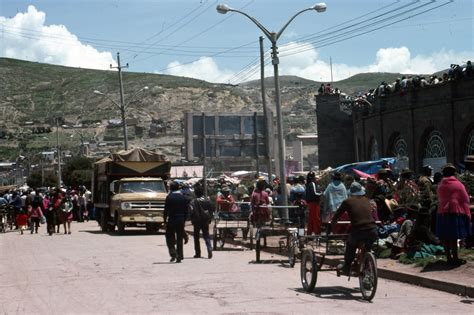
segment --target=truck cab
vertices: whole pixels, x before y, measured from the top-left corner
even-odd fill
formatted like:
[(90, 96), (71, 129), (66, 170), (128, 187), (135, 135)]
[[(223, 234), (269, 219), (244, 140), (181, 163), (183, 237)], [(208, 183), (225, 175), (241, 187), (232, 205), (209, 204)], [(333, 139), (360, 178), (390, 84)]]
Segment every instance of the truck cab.
[(111, 196), (110, 209), (110, 218), (120, 234), (128, 227), (145, 226), (148, 231), (156, 231), (161, 227), (164, 222), (163, 216), (164, 210), (164, 205), (167, 194), (165, 182), (161, 178), (143, 177), (132, 177), (130, 178), (124, 178), (111, 182), (110, 187)]

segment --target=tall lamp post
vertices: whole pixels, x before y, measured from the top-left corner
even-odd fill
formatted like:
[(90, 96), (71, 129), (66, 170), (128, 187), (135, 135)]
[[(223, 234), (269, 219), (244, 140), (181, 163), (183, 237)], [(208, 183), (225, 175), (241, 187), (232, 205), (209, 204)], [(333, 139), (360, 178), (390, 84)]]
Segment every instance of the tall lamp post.
[[(283, 125), (281, 111), (280, 88), (278, 68), (279, 63), (277, 42), (283, 32), (294, 19), (303, 12), (314, 10), (318, 12), (325, 12), (327, 7), (325, 3), (318, 3), (309, 8), (300, 11), (293, 15), (283, 27), (277, 32), (270, 32), (257, 20), (246, 13), (230, 7), (224, 4), (217, 5), (216, 9), (218, 13), (225, 14), (228, 12), (234, 12), (239, 13), (245, 16), (253, 22), (266, 36), (271, 41), (272, 47), (272, 62), (274, 70), (275, 97), (278, 133), (279, 159), (280, 183), (282, 198), (282, 205), (288, 205), (288, 198), (286, 188), (285, 154), (283, 129)], [(288, 220), (288, 212), (287, 209), (284, 213), (284, 219)]]
[(120, 102), (120, 104), (113, 100), (111, 97), (104, 93), (98, 90), (94, 90), (93, 93), (103, 96), (109, 100), (119, 109), (121, 113), (122, 125), (123, 129), (124, 147), (125, 150), (128, 150), (128, 137), (126, 121), (126, 109), (131, 102), (134, 101), (136, 96), (140, 93), (144, 91), (149, 89), (147, 85), (133, 94), (129, 101), (125, 104), (123, 97), (121, 97)]

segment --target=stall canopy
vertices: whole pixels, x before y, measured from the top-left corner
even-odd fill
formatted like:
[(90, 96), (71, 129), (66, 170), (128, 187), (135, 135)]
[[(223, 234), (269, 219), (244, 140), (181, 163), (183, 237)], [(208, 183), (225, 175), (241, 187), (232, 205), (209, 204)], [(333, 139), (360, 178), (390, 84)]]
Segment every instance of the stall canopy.
[(334, 169), (333, 172), (348, 173), (353, 173), (353, 170), (357, 170), (366, 174), (375, 174), (383, 167), (381, 166), (388, 164), (391, 168), (396, 162), (396, 158), (383, 158), (379, 160), (368, 161), (353, 163), (340, 166)]

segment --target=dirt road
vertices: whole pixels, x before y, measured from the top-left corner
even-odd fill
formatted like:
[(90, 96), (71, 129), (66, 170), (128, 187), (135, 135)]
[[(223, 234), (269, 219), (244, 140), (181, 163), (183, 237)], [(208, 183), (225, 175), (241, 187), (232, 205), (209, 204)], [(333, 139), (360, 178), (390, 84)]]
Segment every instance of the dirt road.
[[(73, 223), (73, 234), (46, 236), (44, 226), (38, 235), (12, 233), (0, 234), (0, 314), (57, 314), (72, 313), (95, 314), (152, 313), (182, 314), (253, 313), (287, 314), (332, 313), (445, 313), (472, 313), (474, 300), (432, 290), (380, 279), (378, 291), (373, 303), (361, 302), (357, 279), (338, 278), (334, 273), (319, 273), (316, 291), (310, 295), (302, 291), (299, 275), (299, 262), (294, 269), (280, 263), (264, 264), (251, 263), (255, 258), (255, 253), (249, 250), (231, 249), (215, 252), (213, 259), (193, 259), (192, 237), (185, 249), (185, 260), (180, 264), (170, 263), (163, 235), (148, 235), (142, 230), (126, 231), (128, 235), (102, 234), (94, 222), (84, 223)], [(281, 257), (263, 253), (262, 259), (281, 259)]]

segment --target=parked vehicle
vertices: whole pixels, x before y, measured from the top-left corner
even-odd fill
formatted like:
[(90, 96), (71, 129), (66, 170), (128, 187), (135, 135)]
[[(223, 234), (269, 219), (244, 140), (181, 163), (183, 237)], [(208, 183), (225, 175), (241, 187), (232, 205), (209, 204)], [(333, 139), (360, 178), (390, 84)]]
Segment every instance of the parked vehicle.
[(172, 162), (167, 161), (164, 156), (144, 149), (137, 148), (131, 150), (115, 153), (95, 163), (93, 185), (93, 199), (98, 215), (97, 215), (102, 231), (114, 231), (116, 226), (119, 234), (123, 233), (126, 227), (144, 227), (151, 232), (158, 231), (164, 222), (163, 216), (165, 199), (167, 195), (166, 181), (169, 177)]

